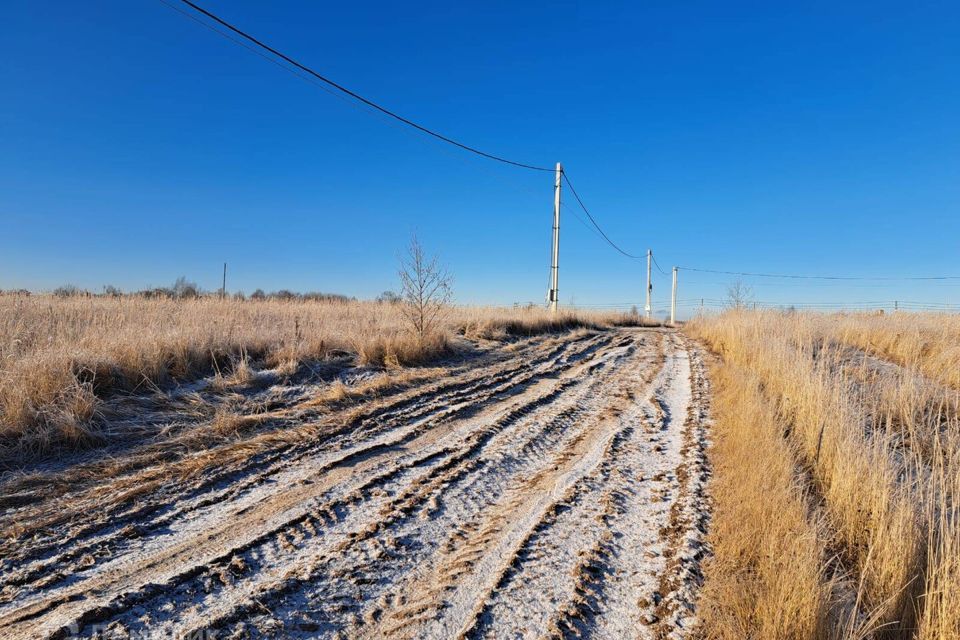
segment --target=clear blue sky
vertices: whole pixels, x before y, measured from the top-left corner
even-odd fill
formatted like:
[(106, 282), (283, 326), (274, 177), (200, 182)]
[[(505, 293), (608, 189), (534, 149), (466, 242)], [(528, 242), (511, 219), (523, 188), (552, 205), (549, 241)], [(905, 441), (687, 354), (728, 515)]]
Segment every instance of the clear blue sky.
[[(642, 253), (651, 246), (665, 270), (674, 264), (741, 271), (866, 275), (960, 274), (960, 6), (955, 2), (681, 3), (340, 3), (203, 0), (206, 7), (347, 86), (421, 123), (491, 152), (539, 165), (562, 161), (579, 192), (608, 233), (630, 252)], [(230, 263), (229, 289), (324, 290), (366, 297), (396, 286), (395, 257), (413, 230), (451, 266), (460, 302), (542, 301), (547, 286), (553, 176), (499, 165), (439, 144), (297, 78), (152, 0), (61, 1), (5, 3), (0, 29), (0, 288), (48, 289), (67, 282), (94, 289), (110, 283), (125, 289), (167, 284), (180, 274), (217, 288), (222, 261)], [(567, 210), (562, 213), (561, 301), (585, 304), (642, 300), (644, 265), (616, 254)], [(960, 302), (960, 281), (945, 284), (754, 282), (757, 300), (834, 301), (905, 299)], [(729, 276), (681, 273), (681, 299), (722, 297)], [(654, 285), (659, 310), (669, 295), (669, 279), (659, 276)]]

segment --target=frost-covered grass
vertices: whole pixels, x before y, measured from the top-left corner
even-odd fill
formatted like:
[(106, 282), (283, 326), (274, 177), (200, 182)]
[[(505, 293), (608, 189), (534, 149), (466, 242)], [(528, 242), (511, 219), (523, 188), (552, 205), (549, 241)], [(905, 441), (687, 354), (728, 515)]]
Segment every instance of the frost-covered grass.
[(237, 379), (249, 374), (250, 365), (294, 371), (299, 363), (349, 356), (355, 364), (398, 367), (424, 363), (450, 351), (457, 337), (505, 339), (511, 336), (632, 320), (615, 314), (565, 313), (554, 316), (543, 308), (451, 307), (440, 329), (421, 342), (409, 329), (398, 304), (346, 301), (222, 300), (214, 297), (182, 300), (136, 297), (72, 297), (0, 295), (0, 448), (16, 447), (36, 452), (83, 445), (98, 436), (95, 425), (100, 399), (116, 392), (135, 392), (213, 374)]

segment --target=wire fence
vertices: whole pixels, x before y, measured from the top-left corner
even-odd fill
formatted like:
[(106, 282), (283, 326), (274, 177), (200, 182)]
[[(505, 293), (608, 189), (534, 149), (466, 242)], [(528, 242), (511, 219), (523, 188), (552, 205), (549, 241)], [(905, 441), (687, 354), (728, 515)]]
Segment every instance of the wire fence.
[[(809, 311), (818, 312), (899, 311), (920, 311), (950, 313), (960, 313), (960, 304), (932, 302), (889, 300), (841, 302), (806, 302), (757, 301), (750, 300), (740, 303), (740, 308), (752, 310)], [(563, 305), (566, 309), (581, 310), (634, 312), (643, 313), (645, 308), (645, 301), (582, 303), (573, 301)], [(690, 298), (677, 300), (676, 306), (690, 316), (690, 311), (700, 310), (713, 312), (729, 310), (738, 306), (728, 300), (713, 298)], [(661, 315), (670, 311), (671, 301), (661, 301), (651, 302), (651, 310), (654, 315)], [(513, 302), (513, 307), (534, 306), (544, 306), (544, 301)]]

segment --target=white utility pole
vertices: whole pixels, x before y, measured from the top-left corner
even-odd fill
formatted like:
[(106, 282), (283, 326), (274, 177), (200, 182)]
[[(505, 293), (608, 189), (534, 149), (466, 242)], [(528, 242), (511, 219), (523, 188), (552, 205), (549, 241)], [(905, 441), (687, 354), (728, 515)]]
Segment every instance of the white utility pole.
[(651, 295), (652, 289), (651, 276), (651, 272), (652, 250), (648, 249), (647, 256), (647, 282), (646, 293), (645, 316), (649, 320), (651, 317), (652, 310), (651, 303)]
[(670, 324), (675, 325), (676, 315), (677, 287), (678, 267), (673, 267), (672, 280), (672, 294), (671, 309)]
[(559, 233), (561, 194), (562, 167), (560, 162), (557, 162), (556, 167), (554, 204), (553, 226), (552, 235), (552, 261), (551, 270), (550, 289), (548, 297), (551, 312), (557, 313), (559, 296), (558, 287), (558, 267), (559, 245)]

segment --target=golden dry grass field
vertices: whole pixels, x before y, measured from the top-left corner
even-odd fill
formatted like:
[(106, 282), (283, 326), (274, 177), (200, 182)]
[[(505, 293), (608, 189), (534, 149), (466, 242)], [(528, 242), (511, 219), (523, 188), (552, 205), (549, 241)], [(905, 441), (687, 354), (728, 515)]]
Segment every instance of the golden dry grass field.
[(394, 638), (507, 637), (882, 639), (960, 639), (960, 318), (931, 314), (817, 314), (731, 311), (690, 321), (681, 329), (643, 325), (635, 316), (487, 307), (452, 307), (425, 340), (412, 334), (401, 305), (384, 303), (22, 296), (0, 296), (0, 581), (0, 636), (13, 638), (322, 637)]
[(170, 298), (0, 295), (0, 460), (14, 459), (37, 452), (86, 446), (110, 436), (98, 430), (102, 397), (114, 394), (134, 394), (215, 374), (218, 381), (243, 379), (252, 366), (294, 373), (303, 362), (385, 366), (393, 368), (425, 363), (449, 351), (455, 338), (494, 339), (546, 331), (629, 321), (618, 314), (590, 313), (551, 315), (541, 308), (451, 307), (441, 327), (422, 344), (408, 329), (399, 305), (373, 302), (256, 301), (222, 300), (214, 297), (180, 300)]

